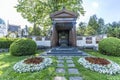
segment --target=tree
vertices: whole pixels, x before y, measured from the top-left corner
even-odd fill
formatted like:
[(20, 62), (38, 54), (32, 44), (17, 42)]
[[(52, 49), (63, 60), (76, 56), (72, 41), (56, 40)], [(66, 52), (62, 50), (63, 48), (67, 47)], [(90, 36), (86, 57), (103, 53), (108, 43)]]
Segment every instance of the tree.
[(97, 32), (98, 34), (102, 34), (105, 33), (105, 26), (104, 19), (100, 18), (98, 20), (98, 28)]
[(87, 26), (86, 30), (85, 35), (95, 35), (96, 31), (92, 26)]
[(109, 37), (115, 37), (120, 38), (120, 28), (115, 28), (109, 27), (108, 29), (108, 33), (107, 33)]
[(28, 27), (28, 31), (29, 35), (33, 35), (33, 28), (32, 27)]
[(93, 29), (97, 30), (98, 26), (97, 20), (97, 16), (95, 15), (94, 15), (90, 17), (88, 24), (89, 26), (93, 27)]
[(118, 23), (114, 21), (115, 22), (111, 22), (113, 23), (111, 24), (113, 28), (119, 27), (120, 26), (119, 23)]
[(114, 29), (115, 37), (120, 38), (120, 26), (118, 29), (118, 27)]
[(120, 26), (119, 22), (114, 22), (116, 21), (112, 22), (111, 27), (112, 30), (111, 33), (109, 28), (109, 33), (107, 34), (111, 34), (109, 35), (115, 37), (120, 38)]
[(85, 35), (86, 28), (87, 24), (85, 22), (81, 22), (80, 21), (79, 26), (77, 29), (77, 35), (83, 35), (81, 36)]
[(108, 36), (113, 37), (115, 37), (120, 38), (120, 26), (119, 22), (114, 22), (116, 21), (112, 22), (112, 24), (108, 23), (110, 24), (107, 24), (108, 28), (107, 26), (107, 32)]
[[(88, 29), (87, 34), (89, 33), (94, 35), (97, 34), (98, 26), (97, 16), (96, 15), (92, 15), (94, 16), (91, 16), (88, 22), (88, 26), (87, 31)], [(90, 32), (93, 31), (95, 32)], [(90, 29), (92, 30), (89, 30)]]
[(34, 24), (34, 28), (33, 31), (35, 36), (36, 34), (36, 30), (37, 24), (40, 26), (49, 26), (51, 24), (51, 20), (50, 20), (49, 16), (51, 13), (59, 10), (64, 6), (68, 9), (75, 12), (79, 13), (84, 14), (84, 12), (83, 8), (81, 4), (82, 4), (82, 0), (18, 0), (18, 4), (14, 7), (18, 10), (17, 11), (21, 13), (22, 17), (26, 19), (30, 22)]
[(62, 8), (60, 7), (65, 7), (70, 10), (75, 12), (78, 13), (84, 14), (84, 9), (83, 11), (82, 2), (83, 4), (82, 0), (46, 0), (46, 3), (50, 9), (51, 12), (54, 12), (59, 10), (60, 9)]
[(29, 27), (28, 30), (29, 35), (33, 35), (40, 36), (42, 35), (42, 31), (41, 31), (40, 27), (36, 27), (36, 34), (34, 34), (34, 31), (32, 27)]
[(99, 18), (98, 19), (96, 15), (94, 15), (90, 17), (88, 24), (88, 26), (89, 26), (93, 27), (89, 29), (92, 29), (93, 28), (95, 32), (94, 31), (94, 35), (97, 34), (104, 34), (106, 31), (104, 20), (105, 19)]

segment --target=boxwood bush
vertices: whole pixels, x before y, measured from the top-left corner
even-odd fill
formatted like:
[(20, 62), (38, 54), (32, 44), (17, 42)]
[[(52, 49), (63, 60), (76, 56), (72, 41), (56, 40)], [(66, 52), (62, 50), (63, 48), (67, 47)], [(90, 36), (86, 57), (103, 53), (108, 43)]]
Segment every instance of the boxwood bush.
[(18, 39), (16, 38), (17, 39), (5, 38), (0, 38), (0, 49), (3, 48), (4, 49), (9, 48), (12, 43), (16, 40)]
[(99, 49), (100, 53), (107, 55), (116, 56), (120, 56), (120, 39), (112, 37), (104, 39), (103, 40), (99, 42)]
[(37, 47), (36, 43), (31, 39), (20, 39), (16, 41), (11, 44), (10, 49), (10, 53), (15, 56), (19, 56), (30, 55), (35, 54)]

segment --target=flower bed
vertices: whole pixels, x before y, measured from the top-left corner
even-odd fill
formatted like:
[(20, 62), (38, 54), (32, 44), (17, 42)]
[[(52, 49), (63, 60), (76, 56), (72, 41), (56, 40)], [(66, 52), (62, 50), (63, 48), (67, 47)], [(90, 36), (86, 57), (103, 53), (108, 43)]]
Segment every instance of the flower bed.
[(39, 71), (48, 66), (51, 65), (52, 61), (52, 59), (51, 58), (39, 57), (32, 57), (28, 58), (16, 63), (13, 67), (13, 68), (15, 71), (20, 73), (25, 72), (30, 72)]
[(107, 60), (102, 58), (90, 57), (85, 57), (85, 61), (86, 60), (93, 64), (106, 65), (110, 64), (111, 63)]
[(42, 60), (45, 58), (39, 57), (32, 57), (34, 58), (29, 58), (25, 60), (24, 59), (24, 63), (29, 64), (39, 64), (44, 61)]
[(79, 63), (84, 66), (84, 67), (93, 71), (96, 71), (100, 73), (108, 74), (113, 75), (119, 73), (120, 73), (120, 66), (116, 63), (112, 61), (106, 59), (93, 57), (83, 57), (79, 59), (78, 62)]

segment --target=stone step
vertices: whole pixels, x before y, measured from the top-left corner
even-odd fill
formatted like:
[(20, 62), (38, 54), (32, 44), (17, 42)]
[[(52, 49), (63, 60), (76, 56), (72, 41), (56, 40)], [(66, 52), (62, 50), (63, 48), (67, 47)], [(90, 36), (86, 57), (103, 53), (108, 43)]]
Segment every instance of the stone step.
[(47, 52), (47, 55), (58, 56), (87, 56), (87, 54), (83, 52), (78, 50), (78, 49), (74, 47), (70, 47), (66, 48), (56, 47), (58, 48), (53, 48)]
[(49, 53), (46, 55), (51, 56), (89, 56), (86, 54), (68, 54), (62, 53), (58, 54), (54, 53)]
[(64, 51), (64, 52), (57, 51), (55, 52), (46, 52), (49, 54), (82, 54), (82, 52), (73, 52), (67, 51), (69, 52)]
[(76, 50), (51, 50), (51, 52), (76, 52)]
[(61, 48), (63, 49), (51, 49), (51, 52), (57, 51), (58, 52), (72, 52), (70, 51), (74, 52), (79, 51), (77, 49), (73, 49), (69, 48), (67, 49)]

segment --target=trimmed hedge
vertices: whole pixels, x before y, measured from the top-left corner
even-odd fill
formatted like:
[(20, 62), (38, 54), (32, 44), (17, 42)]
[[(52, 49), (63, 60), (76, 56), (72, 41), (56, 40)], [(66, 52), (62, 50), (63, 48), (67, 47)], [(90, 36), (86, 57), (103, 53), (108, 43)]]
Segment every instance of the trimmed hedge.
[(0, 48), (7, 49), (5, 48), (9, 48), (12, 43), (16, 40), (18, 39), (5, 38), (0, 38)]
[(116, 56), (120, 56), (120, 39), (112, 37), (104, 39), (103, 40), (99, 42), (99, 49), (100, 53), (107, 55)]
[(22, 56), (35, 54), (37, 47), (36, 43), (32, 40), (30, 39), (20, 39), (16, 41), (11, 44), (10, 49), (10, 53), (15, 56)]

